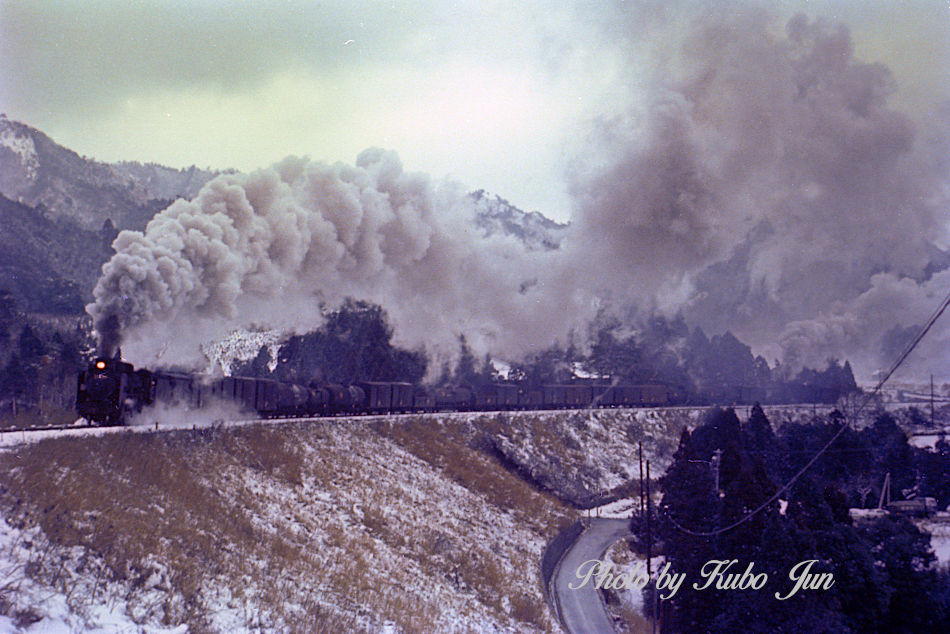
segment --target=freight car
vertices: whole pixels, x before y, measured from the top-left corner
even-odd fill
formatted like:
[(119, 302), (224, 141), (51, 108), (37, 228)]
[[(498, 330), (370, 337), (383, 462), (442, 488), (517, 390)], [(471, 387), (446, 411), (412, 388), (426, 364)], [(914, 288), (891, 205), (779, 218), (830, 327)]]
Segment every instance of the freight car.
[(938, 509), (936, 499), (931, 497), (919, 497), (914, 499), (889, 502), (886, 506), (886, 510), (891, 513), (915, 517), (929, 517), (935, 514)]
[(217, 402), (234, 403), (247, 412), (263, 417), (324, 416), (343, 414), (536, 409), (572, 409), (592, 407), (627, 407), (665, 405), (670, 401), (670, 389), (661, 385), (608, 385), (594, 384), (529, 386), (521, 384), (503, 383), (475, 387), (463, 386), (424, 388), (401, 382), (363, 382), (352, 385), (326, 384), (305, 386), (259, 378), (229, 377), (210, 379), (183, 374), (137, 370), (130, 364), (117, 359), (99, 357), (78, 375), (76, 406), (79, 415), (96, 424), (115, 425), (127, 423), (131, 415), (154, 403), (176, 403), (196, 410)]

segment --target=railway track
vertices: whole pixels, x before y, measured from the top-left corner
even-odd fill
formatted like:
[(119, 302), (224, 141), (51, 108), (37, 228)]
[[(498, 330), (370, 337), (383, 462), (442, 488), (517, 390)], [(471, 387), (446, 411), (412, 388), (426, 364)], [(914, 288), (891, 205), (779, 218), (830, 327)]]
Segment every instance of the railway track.
[(50, 425), (46, 426), (34, 426), (21, 428), (11, 427), (0, 427), (0, 434), (5, 433), (13, 433), (26, 432), (60, 430), (83, 427), (89, 428), (91, 425), (76, 426), (78, 425)]
[[(631, 408), (611, 408), (580, 410), (558, 409), (526, 410), (464, 411), (355, 414), (335, 416), (309, 417), (257, 418), (226, 420), (217, 419), (197, 421), (190, 420), (172, 424), (112, 426), (101, 426), (82, 424), (37, 426), (20, 428), (0, 428), (0, 448), (7, 448), (47, 438), (98, 435), (113, 433), (135, 433), (225, 428), (251, 424), (277, 424), (311, 422), (324, 422), (355, 423), (388, 420), (397, 420), (415, 417), (463, 418), (472, 416), (519, 415), (552, 415), (573, 411), (659, 411), (676, 412), (705, 410), (715, 406), (680, 405), (670, 406)], [(763, 406), (768, 411), (810, 408), (817, 413), (828, 413), (834, 406), (825, 404), (800, 403)], [(733, 407), (741, 417), (748, 417), (752, 406), (738, 405)]]

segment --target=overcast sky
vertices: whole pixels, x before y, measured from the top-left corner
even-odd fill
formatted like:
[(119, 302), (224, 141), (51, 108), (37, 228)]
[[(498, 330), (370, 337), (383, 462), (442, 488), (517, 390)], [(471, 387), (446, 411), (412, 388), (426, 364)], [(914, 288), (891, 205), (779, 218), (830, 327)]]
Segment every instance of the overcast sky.
[[(397, 151), (406, 168), (495, 192), (520, 207), (566, 221), (573, 213), (564, 173), (574, 163), (584, 161), (583, 141), (592, 119), (609, 116), (643, 90), (630, 66), (650, 66), (652, 24), (686, 19), (698, 10), (743, 11), (743, 4), (698, 2), (677, 10), (661, 9), (666, 3), (635, 3), (621, 9), (604, 2), (315, 2), (291, 0), (248, 2), (97, 0), (50, 2), (0, 0), (0, 112), (40, 129), (73, 150), (104, 161), (139, 160), (174, 165), (253, 170), (295, 153), (318, 160), (352, 162), (360, 151), (373, 145)], [(894, 98), (916, 117), (923, 117), (950, 94), (950, 11), (947, 0), (912, 1), (828, 1), (757, 3), (775, 10), (779, 27), (797, 11), (849, 25), (859, 59), (884, 62), (894, 73), (899, 89)]]

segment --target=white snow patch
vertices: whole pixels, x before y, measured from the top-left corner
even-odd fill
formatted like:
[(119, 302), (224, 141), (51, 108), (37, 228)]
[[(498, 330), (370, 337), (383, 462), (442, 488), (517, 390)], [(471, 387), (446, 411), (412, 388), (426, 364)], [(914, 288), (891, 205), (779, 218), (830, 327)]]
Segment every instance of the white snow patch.
[(621, 519), (630, 518), (639, 511), (640, 500), (637, 498), (624, 498), (601, 506), (590, 509), (584, 512), (585, 516), (601, 518), (616, 518)]
[(950, 566), (950, 516), (942, 513), (937, 515), (942, 517), (938, 520), (925, 520), (918, 523), (919, 528), (928, 532), (931, 534), (931, 546), (940, 565), (944, 567)]
[(31, 182), (35, 180), (39, 169), (39, 161), (34, 142), (30, 135), (21, 136), (17, 135), (15, 131), (9, 127), (4, 126), (0, 128), (0, 146), (6, 147), (18, 156), (20, 162), (26, 172), (28, 178)]
[(908, 443), (915, 448), (935, 450), (937, 443), (941, 440), (947, 441), (947, 435), (943, 433), (931, 433), (929, 434), (916, 434), (909, 436)]
[(277, 367), (277, 354), (279, 347), (286, 335), (278, 330), (256, 330), (236, 329), (220, 340), (204, 344), (200, 347), (203, 354), (209, 359), (210, 365), (209, 371), (214, 374), (220, 370), (225, 376), (230, 376), (235, 362), (252, 360), (256, 357), (262, 346), (266, 346), (270, 355), (271, 360), (268, 364), (268, 368), (272, 371)]
[[(97, 572), (102, 565), (80, 547), (69, 549), (51, 547), (40, 529), (36, 526), (23, 530), (12, 527), (0, 516), (0, 606), (6, 614), (0, 616), (0, 632), (73, 633), (79, 631), (106, 634), (132, 632), (151, 634), (186, 634), (187, 625), (164, 627), (155, 623), (137, 622), (130, 615), (130, 605), (122, 598), (126, 593), (104, 580)], [(62, 561), (54, 578), (47, 578), (41, 561)]]

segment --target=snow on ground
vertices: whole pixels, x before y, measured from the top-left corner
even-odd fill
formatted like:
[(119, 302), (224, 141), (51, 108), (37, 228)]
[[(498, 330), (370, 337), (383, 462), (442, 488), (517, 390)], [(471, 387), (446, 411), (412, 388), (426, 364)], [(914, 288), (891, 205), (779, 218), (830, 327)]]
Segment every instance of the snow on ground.
[(635, 514), (639, 512), (640, 506), (640, 500), (637, 498), (624, 498), (585, 511), (585, 516), (589, 517), (610, 518), (630, 518)]
[(31, 182), (35, 180), (39, 166), (39, 162), (34, 142), (30, 135), (19, 136), (12, 127), (4, 126), (0, 126), (0, 145), (7, 148), (16, 154), (27, 175), (27, 177)]
[(536, 481), (567, 499), (584, 506), (596, 504), (596, 498), (605, 492), (629, 484), (639, 476), (638, 443), (643, 443), (644, 460), (653, 460), (654, 475), (661, 474), (675, 449), (680, 431), (685, 426), (694, 427), (703, 412), (697, 408), (668, 408), (664, 409), (619, 409), (541, 412), (537, 413), (506, 413), (495, 415), (499, 419), (490, 429), (493, 443), (502, 454), (530, 474)]
[[(158, 625), (141, 625), (130, 619), (130, 607), (121, 597), (124, 589), (94, 574), (102, 565), (81, 548), (61, 549), (52, 548), (40, 528), (17, 529), (11, 526), (0, 516), (0, 611), (7, 616), (0, 616), (0, 633), (19, 632), (52, 634), (82, 632), (107, 634), (131, 632), (183, 634), (188, 630), (185, 625), (166, 627)], [(39, 562), (48, 558), (57, 559), (58, 567), (56, 578), (40, 580), (33, 577), (41, 566)]]
[[(407, 554), (415, 550), (404, 541), (420, 541), (432, 558), (487, 556), (480, 545), (492, 543), (508, 552), (524, 552), (519, 565), (512, 561), (504, 574), (527, 586), (536, 582), (528, 572), (537, 566), (544, 543), (505, 514), (500, 515), (459, 484), (444, 481), (406, 451), (373, 437), (355, 435), (344, 427), (334, 427), (318, 445), (304, 445), (308, 460), (319, 461), (325, 451), (355, 458), (352, 463), (340, 465), (333, 482), (318, 483), (305, 477), (302, 488), (282, 487), (251, 474), (231, 473), (235, 478), (244, 477), (244, 484), (264, 505), (256, 511), (262, 529), (277, 535), (293, 535), (311, 542), (314, 556), (323, 559), (324, 576), (351, 575), (357, 578), (365, 564), (361, 559), (371, 553), (372, 566), (366, 582), (385, 579), (387, 586), (401, 588), (399, 603), (438, 606), (437, 631), (476, 631), (516, 627), (516, 623), (497, 623), (497, 616), (477, 597), (477, 589), (459, 580), (431, 577), (428, 562)], [(360, 552), (341, 553), (333, 546), (336, 539), (356, 539), (363, 547)], [(313, 587), (323, 580), (299, 578), (304, 587)], [(434, 507), (431, 495), (438, 491), (439, 504)], [(370, 491), (364, 486), (367, 480), (376, 484)]]
[[(492, 433), (500, 451), (509, 459), (523, 467), (541, 483), (567, 498), (582, 501), (639, 479), (638, 443), (643, 443), (644, 461), (651, 461), (651, 475), (656, 478), (663, 474), (671, 459), (683, 427), (696, 428), (708, 407), (669, 407), (663, 408), (560, 410), (533, 412), (470, 412), (438, 414), (438, 418), (468, 427), (467, 434)], [(263, 422), (277, 425), (300, 420), (321, 420), (312, 418), (260, 420), (255, 413), (241, 410), (231, 403), (223, 401), (218, 407), (195, 410), (163, 404), (144, 410), (133, 418), (128, 428), (88, 428), (82, 418), (76, 421), (77, 429), (30, 432), (0, 432), (0, 450), (52, 437), (100, 435), (110, 433), (161, 431), (178, 429), (225, 428)], [(830, 408), (808, 406), (765, 406), (765, 412), (775, 428), (825, 412)], [(335, 417), (322, 420), (367, 422), (408, 419), (417, 414), (383, 416)], [(742, 421), (748, 419), (750, 406), (735, 408)]]
[(945, 567), (950, 566), (950, 517), (942, 513), (938, 515), (939, 519), (925, 520), (918, 523), (919, 528), (928, 532), (931, 534), (931, 546), (940, 565)]
[[(203, 488), (248, 523), (248, 543), (220, 542), (187, 601), (212, 631), (244, 631), (260, 627), (304, 630), (332, 623), (344, 629), (371, 631), (530, 631), (553, 629), (551, 616), (539, 606), (538, 561), (549, 536), (516, 509), (463, 481), (441, 462), (427, 462), (403, 444), (374, 430), (373, 425), (432, 424), (473, 446), (489, 442), (535, 481), (582, 496), (633, 483), (632, 493), (592, 511), (603, 517), (626, 517), (639, 506), (635, 483), (639, 476), (638, 443), (642, 443), (654, 478), (662, 474), (671, 457), (683, 427), (696, 427), (704, 413), (701, 407), (530, 413), (474, 413), (340, 418), (315, 421), (275, 421), (249, 426), (247, 421), (191, 418), (173, 410), (160, 417), (159, 430), (201, 428), (196, 436), (154, 433), (154, 416), (145, 416), (141, 425), (129, 428), (85, 428), (54, 432), (0, 433), (0, 446), (13, 453), (27, 450), (45, 436), (75, 436), (78, 444), (96, 437), (160, 442), (180, 443)], [(111, 583), (107, 593), (94, 576), (102, 566), (85, 550), (57, 552), (73, 586), (67, 587), (46, 564), (37, 577), (18, 576), (14, 606), (38, 605), (47, 632), (51, 627), (109, 630), (113, 623), (138, 623), (157, 628), (182, 609), (174, 561), (188, 562), (174, 536), (162, 534), (165, 518), (180, 517), (178, 492), (167, 490), (128, 501), (134, 508), (113, 509), (117, 522), (127, 516), (148, 515), (162, 540), (135, 565), (145, 571), (135, 589)], [(271, 464), (242, 445), (254, 430), (280, 435), (293, 445), (300, 465)], [(766, 410), (775, 425), (814, 413), (809, 408)], [(24, 572), (30, 556), (14, 545), (0, 565)], [(22, 538), (5, 523), (3, 544), (44, 544), (42, 537)], [(501, 470), (492, 459), (482, 456), (472, 469)], [(69, 469), (58, 467), (58, 478), (73, 477)], [(38, 602), (39, 587), (50, 602)], [(201, 471), (204, 459), (217, 466)], [(105, 478), (115, 466), (103, 466)], [(321, 620), (307, 621), (316, 612)]]
[(934, 450), (937, 444), (940, 440), (946, 441), (948, 436), (944, 433), (934, 433), (932, 434), (916, 434), (909, 436), (908, 443), (912, 446), (919, 449), (927, 449)]
[(111, 433), (122, 433), (125, 428), (91, 427), (87, 426), (84, 420), (80, 419), (76, 421), (76, 428), (57, 430), (21, 431), (8, 431), (0, 430), (0, 448), (5, 449), (31, 444), (45, 439), (63, 437), (98, 436)]
[[(14, 631), (16, 620), (42, 619), (28, 631), (177, 631), (176, 615), (198, 611), (201, 629), (224, 632), (267, 630), (498, 632), (553, 631), (556, 627), (540, 595), (538, 563), (549, 535), (514, 505), (501, 508), (487, 496), (372, 429), (365, 419), (206, 429), (194, 436), (182, 433), (109, 435), (113, 452), (96, 456), (94, 444), (88, 461), (71, 462), (74, 451), (60, 442), (58, 457), (42, 467), (61, 488), (73, 490), (74, 481), (112, 479), (101, 491), (91, 490), (85, 502), (72, 494), (35, 503), (72, 505), (63, 524), (88, 542), (105, 523), (128, 530), (144, 521), (154, 535), (146, 552), (123, 555), (122, 581), (109, 581), (116, 569), (106, 573), (93, 545), (50, 548), (34, 523), (21, 532), (2, 523), (4, 553), (0, 565), (16, 583), (7, 584), (4, 631)], [(125, 480), (150, 453), (165, 451), (170, 442), (184, 474), (192, 474), (198, 481), (175, 480), (176, 489), (153, 490)], [(229, 533), (222, 524), (231, 518), (200, 517), (204, 495), (210, 495), (247, 527)], [(269, 461), (268, 442), (290, 443), (292, 460)], [(114, 434), (114, 429), (81, 429), (75, 445), (84, 454), (93, 434)], [(43, 461), (44, 444), (34, 443), (7, 450), (19, 460), (33, 452)], [(498, 469), (487, 477), (515, 479), (475, 451), (475, 469)], [(169, 522), (194, 522), (175, 533)], [(113, 541), (108, 549), (136, 549)]]
[(129, 425), (112, 427), (90, 426), (86, 420), (81, 418), (76, 420), (72, 427), (61, 429), (7, 431), (0, 428), (0, 450), (7, 450), (36, 443), (47, 439), (66, 438), (100, 437), (105, 435), (193, 429), (202, 428), (245, 425), (255, 422), (255, 418), (246, 413), (233, 408), (225, 410), (230, 417), (216, 416), (212, 410), (190, 410), (162, 405), (144, 410), (140, 416), (133, 418)]
[(629, 627), (629, 631), (648, 631), (648, 622), (644, 616), (644, 607), (643, 586), (654, 584), (657, 572), (663, 562), (663, 557), (654, 557), (652, 561), (652, 578), (647, 575), (646, 559), (632, 552), (625, 541), (621, 540), (612, 545), (603, 558), (612, 565), (610, 573), (616, 576), (621, 576), (628, 580), (620, 589), (611, 591), (617, 599), (608, 603), (608, 610), (618, 619)]
[[(661, 407), (655, 408), (578, 410), (538, 412), (511, 412), (467, 415), (469, 422), (492, 432), (492, 442), (507, 459), (518, 465), (540, 484), (582, 507), (599, 506), (612, 496), (604, 495), (608, 490), (625, 497), (637, 494), (640, 475), (639, 447), (642, 443), (644, 466), (649, 460), (652, 478), (657, 478), (663, 474), (675, 451), (683, 428), (693, 429), (700, 423), (709, 407)], [(829, 407), (807, 406), (766, 406), (765, 412), (775, 427), (826, 413)], [(747, 420), (751, 406), (735, 408), (740, 420)]]

